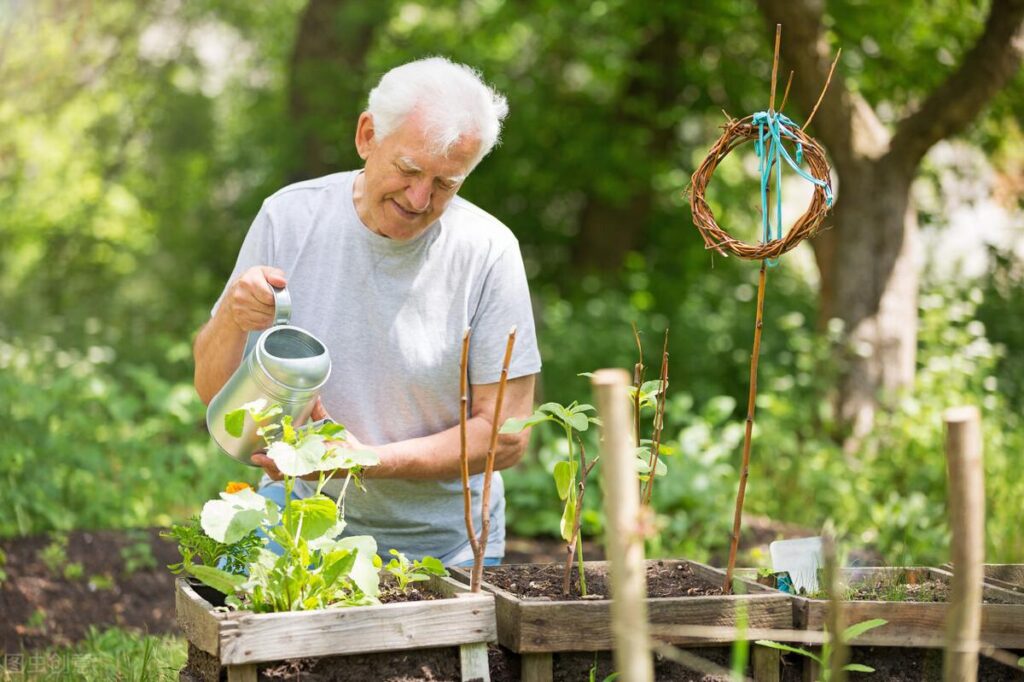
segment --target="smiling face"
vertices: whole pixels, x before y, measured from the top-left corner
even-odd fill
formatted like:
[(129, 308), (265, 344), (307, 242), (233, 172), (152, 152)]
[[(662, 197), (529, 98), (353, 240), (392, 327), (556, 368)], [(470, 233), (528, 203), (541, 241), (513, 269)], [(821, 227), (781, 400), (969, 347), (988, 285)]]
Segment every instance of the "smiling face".
[(356, 135), (356, 149), (365, 162), (364, 172), (356, 178), (353, 197), (357, 213), (364, 224), (377, 234), (400, 241), (412, 239), (420, 235), (441, 216), (471, 170), (480, 147), (479, 139), (464, 135), (445, 155), (435, 151), (415, 114), (409, 116), (399, 128), (383, 139), (376, 136), (371, 115), (364, 112), (359, 119)]

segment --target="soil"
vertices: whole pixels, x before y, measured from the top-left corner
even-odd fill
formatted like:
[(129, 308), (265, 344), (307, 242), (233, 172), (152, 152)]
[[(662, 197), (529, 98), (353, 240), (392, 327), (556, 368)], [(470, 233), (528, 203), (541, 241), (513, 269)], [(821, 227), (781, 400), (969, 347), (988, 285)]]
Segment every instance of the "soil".
[[(0, 652), (12, 653), (52, 645), (67, 645), (84, 638), (90, 626), (116, 626), (147, 631), (154, 634), (176, 632), (174, 597), (174, 577), (165, 566), (178, 560), (176, 545), (159, 537), (156, 529), (129, 534), (115, 531), (71, 532), (68, 537), (65, 560), (52, 572), (39, 556), (52, 541), (48, 536), (4, 539), (0, 547), (6, 555), (4, 570), (8, 576), (0, 585)], [(123, 552), (133, 556), (137, 544), (149, 544), (154, 566), (128, 573)], [(65, 577), (62, 572), (75, 563), (82, 564), (81, 577)]]
[[(586, 567), (586, 579), (588, 593), (587, 597), (581, 597), (577, 565), (573, 567), (571, 575), (571, 593), (567, 596), (562, 595), (563, 573), (563, 564), (547, 564), (543, 565), (509, 565), (485, 568), (484, 577), (486, 581), (523, 598), (543, 600), (558, 600), (607, 599), (609, 594), (607, 565)], [(689, 564), (664, 561), (655, 561), (647, 564), (647, 588), (649, 597), (713, 596), (722, 594), (722, 588), (696, 575)]]

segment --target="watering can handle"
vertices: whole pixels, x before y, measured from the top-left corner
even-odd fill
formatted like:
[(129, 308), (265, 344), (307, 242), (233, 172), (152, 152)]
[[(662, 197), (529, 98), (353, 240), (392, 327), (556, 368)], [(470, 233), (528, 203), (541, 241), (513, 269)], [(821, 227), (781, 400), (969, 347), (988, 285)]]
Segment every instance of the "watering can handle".
[(273, 325), (285, 325), (289, 322), (292, 310), (290, 295), (286, 287), (279, 288), (272, 286), (275, 302), (275, 311)]

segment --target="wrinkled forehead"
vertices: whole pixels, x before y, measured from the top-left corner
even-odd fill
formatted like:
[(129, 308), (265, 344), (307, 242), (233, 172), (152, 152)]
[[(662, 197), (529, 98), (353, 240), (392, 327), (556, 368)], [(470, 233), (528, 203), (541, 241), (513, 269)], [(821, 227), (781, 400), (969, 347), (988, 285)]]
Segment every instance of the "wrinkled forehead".
[(393, 160), (411, 170), (419, 171), (460, 181), (465, 178), (476, 164), (481, 144), (479, 138), (471, 135), (463, 135), (450, 145), (439, 142), (436, 135), (431, 135), (419, 121), (411, 117), (392, 136), (394, 140)]

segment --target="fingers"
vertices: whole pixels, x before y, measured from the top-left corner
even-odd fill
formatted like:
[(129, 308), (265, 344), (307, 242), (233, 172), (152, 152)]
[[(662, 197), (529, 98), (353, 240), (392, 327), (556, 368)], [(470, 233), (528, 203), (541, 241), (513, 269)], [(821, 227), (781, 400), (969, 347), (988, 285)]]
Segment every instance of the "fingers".
[(283, 479), (283, 476), (272, 459), (264, 454), (258, 453), (251, 456), (251, 461), (258, 466), (260, 466), (269, 477), (275, 481), (279, 481)]
[(241, 330), (247, 332), (265, 329), (273, 323), (275, 308), (274, 293), (271, 285), (282, 287), (286, 285), (284, 273), (280, 269), (268, 266), (256, 266), (245, 271), (231, 286), (226, 300), (232, 319)]

